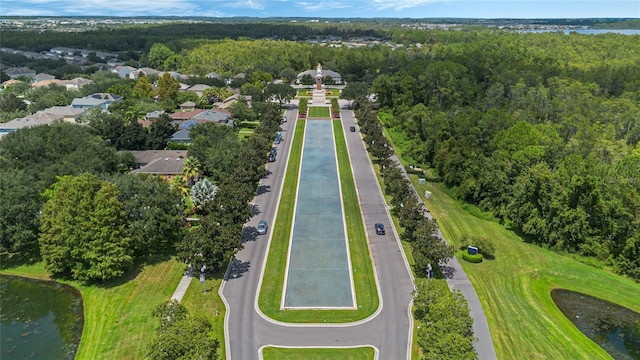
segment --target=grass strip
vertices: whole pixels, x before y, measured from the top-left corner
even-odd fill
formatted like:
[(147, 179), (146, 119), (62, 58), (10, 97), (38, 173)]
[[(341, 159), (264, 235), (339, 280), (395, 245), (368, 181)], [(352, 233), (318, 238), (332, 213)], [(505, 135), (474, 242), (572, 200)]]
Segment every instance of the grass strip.
[(551, 298), (550, 291), (555, 288), (562, 288), (587, 294), (616, 303), (640, 312), (640, 285), (632, 280), (579, 262), (574, 259), (525, 242), (520, 237), (497, 222), (489, 220), (491, 215), (477, 216), (481, 211), (476, 208), (471, 212), (464, 210), (474, 206), (450, 198), (445, 192), (444, 185), (434, 183), (418, 184), (418, 177), (412, 174), (411, 179), (420, 194), (431, 190), (431, 199), (423, 199), (436, 219), (442, 232), (449, 243), (457, 247), (463, 235), (483, 236), (492, 241), (495, 248), (495, 260), (486, 260), (476, 265), (459, 260), (479, 296), (486, 314), (498, 358), (503, 359), (609, 359), (609, 355), (594, 342), (589, 339), (562, 314)]
[(307, 117), (310, 118), (330, 118), (331, 114), (330, 113), (330, 109), (331, 108), (327, 107), (310, 106), (308, 109)]
[(329, 359), (334, 360), (370, 360), (374, 359), (375, 353), (375, 348), (368, 346), (345, 348), (293, 348), (267, 347), (263, 348), (262, 352), (264, 360), (325, 360)]
[(341, 121), (333, 121), (336, 143), (336, 147), (346, 222), (358, 309), (354, 310), (280, 310), (289, 241), (294, 213), (297, 180), (299, 175), (305, 121), (298, 120), (290, 154), (288, 167), (270, 247), (259, 297), (259, 308), (268, 316), (279, 321), (299, 323), (318, 323), (322, 322), (341, 323), (359, 320), (371, 315), (377, 309), (379, 302), (368, 245), (351, 170)]

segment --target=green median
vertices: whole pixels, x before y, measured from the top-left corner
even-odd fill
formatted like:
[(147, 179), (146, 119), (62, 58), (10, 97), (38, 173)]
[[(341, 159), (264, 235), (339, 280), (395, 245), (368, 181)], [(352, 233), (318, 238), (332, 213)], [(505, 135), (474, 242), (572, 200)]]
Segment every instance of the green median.
[(364, 225), (362, 219), (358, 200), (341, 123), (340, 121), (333, 121), (346, 224), (358, 308), (354, 310), (284, 310), (280, 308), (289, 242), (292, 226), (297, 183), (300, 167), (304, 130), (306, 121), (298, 120), (295, 132), (279, 206), (259, 296), (259, 307), (263, 313), (273, 319), (285, 322), (300, 323), (342, 323), (360, 320), (372, 315), (378, 307), (379, 301)]

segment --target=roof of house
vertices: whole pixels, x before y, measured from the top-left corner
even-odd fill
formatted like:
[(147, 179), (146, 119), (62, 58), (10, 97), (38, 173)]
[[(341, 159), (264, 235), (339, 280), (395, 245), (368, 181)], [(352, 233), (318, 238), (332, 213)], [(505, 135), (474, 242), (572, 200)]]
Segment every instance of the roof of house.
[(163, 174), (172, 175), (181, 174), (184, 166), (185, 157), (166, 157), (164, 158), (158, 158), (152, 161), (146, 165), (140, 168), (133, 171), (133, 172), (138, 173), (156, 174), (165, 175)]
[(50, 124), (54, 121), (63, 117), (61, 116), (56, 116), (39, 111), (35, 114), (27, 116), (23, 118), (17, 118), (5, 123), (0, 123), (0, 130), (16, 130), (24, 128), (42, 125), (46, 125)]
[(54, 115), (58, 115), (62, 116), (67, 117), (67, 116), (76, 117), (84, 113), (86, 109), (71, 108), (73, 107), (65, 106), (52, 106), (54, 107), (47, 108), (43, 110), (42, 111), (48, 114)]
[(80, 77), (76, 77), (76, 78), (69, 80), (63, 80), (62, 79), (61, 84), (77, 85), (80, 86), (90, 84), (94, 82), (92, 80)]
[(36, 72), (33, 70), (27, 67), (13, 67), (5, 70), (6, 75), (11, 76), (21, 76), (19, 75), (35, 76)]
[(23, 82), (22, 81), (14, 79), (10, 79), (0, 84), (5, 87), (11, 85), (19, 83)]
[[(341, 78), (340, 74), (334, 71), (325, 69), (324, 70), (323, 68), (321, 73), (323, 77), (328, 76), (330, 76), (334, 78)], [(303, 72), (302, 72), (297, 75), (297, 78), (301, 78), (305, 75), (310, 75), (311, 77), (315, 77), (317, 73), (317, 70), (308, 70)]]
[(211, 86), (204, 84), (196, 84), (186, 89), (189, 91), (200, 92), (205, 90), (211, 87)]
[(217, 110), (206, 110), (194, 116), (192, 119), (197, 120), (201, 120), (213, 122), (223, 122), (227, 121), (230, 117), (230, 115), (226, 112), (221, 111)]
[(165, 113), (165, 111), (161, 110), (157, 110), (155, 111), (154, 111), (146, 113), (145, 117), (148, 119), (156, 119), (160, 117), (161, 115)]
[(181, 104), (180, 105), (181, 109), (183, 107), (192, 108), (196, 106), (196, 103), (192, 101), (189, 101), (185, 102)]
[(56, 79), (50, 79), (48, 80), (42, 80), (32, 83), (31, 87), (39, 87), (48, 86), (52, 84), (54, 84), (63, 85), (62, 80)]
[(139, 72), (144, 74), (147, 75), (156, 75), (162, 73), (159, 71), (151, 68), (145, 67), (138, 69)]
[(43, 73), (38, 73), (32, 78), (36, 81), (50, 80), (55, 79), (55, 76), (49, 74)]
[(174, 120), (187, 120), (192, 118), (196, 115), (204, 111), (203, 109), (196, 109), (192, 111), (177, 112), (170, 114), (171, 119)]
[(170, 158), (187, 158), (187, 150), (144, 150), (142, 151), (131, 151), (136, 159), (137, 163), (140, 165), (145, 165), (150, 163), (155, 160), (159, 159)]
[(208, 78), (222, 78), (222, 75), (218, 73), (214, 72), (212, 72), (205, 75)]
[(186, 142), (191, 141), (190, 136), (189, 129), (182, 129), (173, 134), (170, 139), (171, 141)]
[(105, 100), (89, 97), (84, 97), (82, 98), (74, 98), (72, 101), (71, 106), (98, 106), (107, 102), (107, 100)]

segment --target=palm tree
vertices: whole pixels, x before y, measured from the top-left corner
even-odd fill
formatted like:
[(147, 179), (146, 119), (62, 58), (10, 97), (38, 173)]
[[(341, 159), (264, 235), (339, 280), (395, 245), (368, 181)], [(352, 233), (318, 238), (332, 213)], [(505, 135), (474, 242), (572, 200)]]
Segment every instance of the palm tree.
[(189, 195), (189, 188), (185, 179), (184, 176), (178, 176), (173, 178), (172, 182), (172, 186), (176, 187), (179, 191), (181, 195), (183, 198)]
[(195, 181), (196, 177), (200, 176), (201, 168), (201, 164), (197, 158), (192, 157), (188, 157), (185, 161), (182, 173), (186, 179), (188, 185), (193, 185)]

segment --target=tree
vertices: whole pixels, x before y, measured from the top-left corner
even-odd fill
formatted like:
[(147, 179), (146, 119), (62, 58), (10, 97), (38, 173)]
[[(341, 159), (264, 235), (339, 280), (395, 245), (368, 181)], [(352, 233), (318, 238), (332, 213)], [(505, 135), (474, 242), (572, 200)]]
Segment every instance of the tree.
[(214, 198), (218, 191), (218, 187), (212, 183), (206, 178), (201, 178), (192, 188), (190, 194), (191, 203), (196, 211), (203, 209), (207, 204), (213, 202)]
[(149, 50), (147, 58), (148, 65), (152, 68), (160, 70), (165, 70), (165, 63), (171, 56), (175, 55), (174, 52), (165, 45), (161, 43), (154, 43)]
[(132, 96), (136, 98), (151, 98), (154, 92), (153, 90), (153, 86), (151, 82), (147, 76), (141, 76), (137, 81), (134, 87), (132, 92)]
[(348, 100), (352, 102), (354, 100), (359, 97), (366, 97), (369, 93), (370, 87), (367, 83), (363, 82), (354, 82), (352, 83), (348, 83), (342, 91), (340, 95), (340, 98)]
[(175, 132), (175, 127), (174, 127), (168, 114), (163, 114), (157, 119), (153, 120), (149, 129), (149, 135), (148, 133), (146, 148), (152, 150), (161, 150), (165, 148), (171, 135)]
[(159, 78), (156, 92), (160, 101), (165, 103), (171, 108), (175, 107), (175, 98), (180, 87), (179, 83), (170, 73), (166, 72)]
[(196, 178), (201, 174), (202, 170), (202, 166), (199, 160), (192, 156), (188, 156), (184, 163), (182, 174), (186, 179), (188, 186), (194, 183)]
[(315, 80), (311, 75), (307, 74), (306, 74), (302, 76), (301, 80), (301, 84), (304, 85), (309, 86), (315, 84)]
[(211, 336), (212, 328), (210, 323), (204, 318), (189, 315), (187, 309), (177, 301), (173, 301), (161, 304), (152, 312), (153, 316), (159, 319), (161, 323), (159, 330), (159, 334), (148, 348), (146, 358), (157, 360), (176, 360), (199, 359), (214, 360), (218, 359), (217, 353), (219, 346), (219, 342)]
[(214, 216), (204, 216), (200, 218), (199, 226), (191, 227), (182, 240), (177, 243), (177, 258), (188, 264), (207, 265), (207, 267), (215, 271), (222, 269), (229, 263), (237, 251), (243, 248), (240, 241), (241, 233), (241, 226), (234, 226), (230, 224), (221, 225)]
[(281, 106), (285, 101), (293, 99), (296, 95), (296, 91), (291, 85), (283, 83), (276, 84), (270, 83), (264, 88), (265, 97), (270, 98), (272, 97), (279, 101)]
[(252, 108), (249, 108), (245, 102), (239, 101), (231, 105), (229, 109), (235, 121), (238, 123), (245, 121), (256, 121), (256, 115)]
[(425, 218), (418, 226), (415, 231), (414, 240), (411, 244), (412, 246), (412, 253), (414, 257), (417, 273), (422, 273), (430, 263), (434, 267), (439, 264), (444, 263), (454, 255), (454, 251), (452, 247), (445, 243), (444, 240), (437, 235), (437, 225), (431, 220)]
[(176, 240), (181, 236), (181, 225), (183, 204), (177, 190), (173, 190), (165, 181), (157, 177), (151, 177), (141, 174), (128, 173), (114, 177), (113, 182), (121, 193), (119, 197), (128, 220), (129, 233), (136, 256), (143, 256), (161, 252), (173, 245)]
[(8, 91), (3, 91), (5, 92), (0, 93), (0, 111), (5, 112), (22, 111), (26, 110), (27, 106), (26, 104), (16, 93)]
[(115, 185), (100, 179), (95, 175), (85, 173), (79, 176), (66, 176), (59, 179), (50, 189), (50, 197), (43, 207), (41, 231), (39, 240), (45, 268), (55, 274), (69, 274), (73, 279), (86, 282), (96, 280), (103, 281), (122, 276), (133, 264), (131, 241), (127, 229), (127, 218), (119, 198), (120, 194)]

